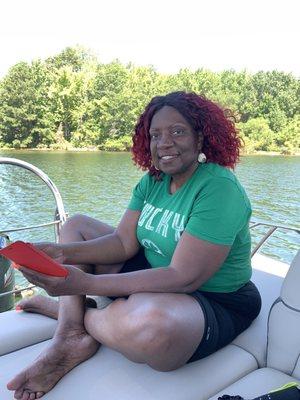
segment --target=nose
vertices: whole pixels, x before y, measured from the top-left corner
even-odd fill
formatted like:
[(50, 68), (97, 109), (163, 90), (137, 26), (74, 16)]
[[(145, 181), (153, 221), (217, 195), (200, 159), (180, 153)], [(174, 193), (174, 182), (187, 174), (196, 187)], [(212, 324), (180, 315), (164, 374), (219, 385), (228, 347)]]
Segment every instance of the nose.
[(170, 132), (162, 132), (162, 133), (159, 139), (158, 146), (161, 147), (169, 147), (173, 145), (174, 143), (172, 135), (171, 136)]

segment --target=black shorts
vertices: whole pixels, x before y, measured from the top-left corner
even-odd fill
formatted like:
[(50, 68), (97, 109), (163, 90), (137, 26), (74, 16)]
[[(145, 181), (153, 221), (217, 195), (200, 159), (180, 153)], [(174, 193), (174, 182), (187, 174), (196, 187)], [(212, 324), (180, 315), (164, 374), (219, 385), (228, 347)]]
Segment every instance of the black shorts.
[[(205, 326), (203, 338), (196, 350), (188, 362), (192, 362), (208, 356), (231, 342), (242, 332), (249, 327), (252, 322), (259, 314), (261, 307), (261, 298), (257, 287), (250, 281), (237, 291), (228, 293), (207, 292), (198, 290), (188, 294), (197, 300), (204, 314), (205, 320)], [(120, 273), (132, 272), (134, 271), (152, 268), (146, 259), (142, 250), (136, 256), (126, 261)]]

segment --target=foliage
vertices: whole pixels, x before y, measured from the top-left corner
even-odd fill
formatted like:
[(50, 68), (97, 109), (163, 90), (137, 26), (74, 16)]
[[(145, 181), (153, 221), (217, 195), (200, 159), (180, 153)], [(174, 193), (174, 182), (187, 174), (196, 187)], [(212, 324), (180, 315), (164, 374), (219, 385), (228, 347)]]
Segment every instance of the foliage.
[(250, 119), (245, 123), (239, 123), (238, 125), (240, 132), (245, 144), (249, 151), (251, 148), (251, 152), (259, 150), (266, 151), (273, 150), (274, 146), (274, 134), (270, 128), (267, 121), (263, 118), (262, 117)]
[(128, 151), (131, 149), (132, 143), (131, 136), (122, 136), (122, 137), (115, 139), (107, 139), (105, 143), (101, 146), (101, 149), (108, 151)]
[(283, 129), (275, 138), (276, 145), (280, 148), (282, 153), (287, 154), (292, 154), (300, 148), (300, 115), (296, 115), (293, 119), (291, 119), (288, 123)]
[(50, 82), (45, 65), (38, 60), (30, 65), (23, 62), (17, 64), (11, 68), (8, 74), (3, 80), (0, 85), (0, 140), (9, 146), (17, 148), (35, 147), (39, 144), (49, 145), (53, 141), (54, 137), (55, 125), (53, 115), (51, 112), (51, 102), (48, 90)]
[(236, 116), (241, 135), (245, 144), (245, 152), (266, 151), (279, 151), (286, 154), (299, 153), (300, 118), (299, 107), (300, 81), (290, 74), (277, 71), (261, 72), (250, 74), (245, 71), (238, 72), (231, 70), (216, 73), (200, 68), (194, 72), (184, 68), (174, 75), (160, 74), (151, 67), (138, 67), (131, 64), (123, 65), (117, 60), (107, 64), (100, 63), (92, 53), (80, 47), (68, 47), (59, 54), (44, 61), (36, 60), (30, 64), (23, 62), (15, 64), (0, 82), (0, 147), (67, 149), (74, 147), (81, 148), (98, 148), (111, 151), (128, 151), (131, 146), (131, 137), (137, 118), (152, 97), (176, 90), (194, 91), (202, 94), (224, 106), (233, 110)]

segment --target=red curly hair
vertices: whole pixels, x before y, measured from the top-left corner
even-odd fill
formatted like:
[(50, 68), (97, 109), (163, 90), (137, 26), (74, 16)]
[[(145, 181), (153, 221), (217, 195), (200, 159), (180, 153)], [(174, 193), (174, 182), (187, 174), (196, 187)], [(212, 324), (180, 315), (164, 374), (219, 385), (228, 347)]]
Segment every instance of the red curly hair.
[(241, 145), (241, 141), (234, 123), (235, 119), (231, 111), (227, 109), (223, 110), (220, 106), (203, 96), (193, 93), (188, 93), (181, 91), (170, 93), (164, 96), (157, 96), (152, 99), (141, 115), (135, 127), (135, 133), (133, 137), (132, 158), (135, 164), (144, 170), (148, 170), (151, 175), (159, 175), (158, 171), (153, 167), (150, 149), (150, 141), (149, 130), (153, 116), (158, 111), (165, 106), (170, 106), (174, 108), (187, 120), (194, 130), (194, 131), (203, 135), (203, 144), (202, 151), (206, 155), (207, 161), (227, 167), (234, 168), (239, 159), (239, 153)]

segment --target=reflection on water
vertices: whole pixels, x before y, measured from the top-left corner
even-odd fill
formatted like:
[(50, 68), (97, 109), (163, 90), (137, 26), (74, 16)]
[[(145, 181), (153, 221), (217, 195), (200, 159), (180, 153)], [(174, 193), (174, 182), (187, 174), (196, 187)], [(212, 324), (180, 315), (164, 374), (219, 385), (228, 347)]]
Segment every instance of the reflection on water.
[[(128, 153), (44, 152), (0, 151), (0, 156), (19, 158), (32, 164), (44, 171), (57, 186), (62, 196), (66, 211), (71, 215), (78, 213), (83, 213), (116, 225), (128, 203), (132, 189), (143, 173), (134, 167)], [(253, 209), (253, 219), (265, 222), (287, 225), (299, 228), (300, 157), (256, 156), (243, 157), (236, 171), (251, 200)], [(31, 172), (14, 166), (0, 164), (0, 205), (1, 213), (0, 230), (27, 225), (53, 221), (55, 206), (54, 198), (44, 183)], [(263, 252), (286, 262), (290, 262), (299, 245), (299, 236), (293, 233), (279, 232), (264, 247)], [(52, 227), (11, 234), (13, 240), (20, 239), (28, 241), (54, 240), (54, 231)], [(259, 231), (253, 233), (254, 244), (258, 240)]]

